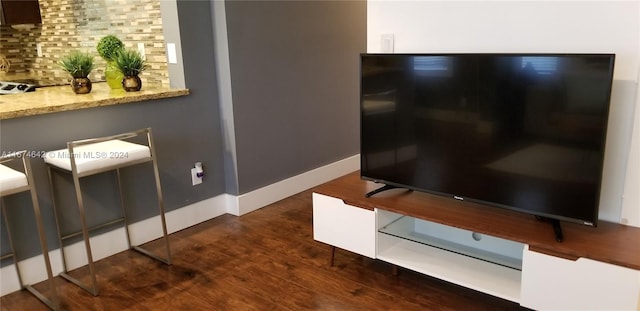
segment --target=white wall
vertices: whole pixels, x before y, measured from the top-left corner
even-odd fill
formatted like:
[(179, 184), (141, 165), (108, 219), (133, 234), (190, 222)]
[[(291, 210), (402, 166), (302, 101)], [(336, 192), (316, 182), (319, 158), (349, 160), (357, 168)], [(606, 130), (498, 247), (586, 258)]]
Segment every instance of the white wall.
[[(640, 226), (640, 207), (638, 198), (640, 173), (636, 164), (631, 165), (635, 171), (627, 171), (627, 159), (632, 156), (631, 163), (637, 163), (640, 134), (633, 128), (638, 80), (638, 66), (640, 62), (640, 6), (638, 2), (578, 1), (561, 2), (557, 1), (490, 1), (384, 1), (368, 0), (367, 53), (381, 52), (381, 34), (394, 34), (394, 53), (433, 52), (484, 52), (515, 53), (519, 52), (594, 53), (616, 53), (616, 59), (603, 179), (603, 187), (600, 204), (600, 219), (617, 222), (621, 221)], [(623, 191), (627, 191), (627, 200), (623, 201)], [(636, 142), (631, 148), (632, 133)]]
[[(621, 217), (621, 223), (634, 225), (640, 227), (640, 87), (638, 87), (636, 95), (635, 116), (635, 120), (631, 142), (630, 151), (628, 159), (627, 172), (623, 197), (623, 203)], [(638, 81), (640, 81), (640, 70), (638, 70)]]
[[(636, 93), (634, 121), (635, 120), (632, 137), (626, 177), (621, 222), (631, 224), (636, 226), (640, 226), (640, 151), (640, 86)], [(638, 76), (637, 81), (640, 81), (640, 68), (636, 67)], [(640, 17), (640, 5), (638, 5), (637, 12)], [(640, 31), (636, 29), (636, 34), (640, 38)], [(638, 41), (640, 52), (640, 39)], [(639, 308), (640, 310), (640, 301)]]

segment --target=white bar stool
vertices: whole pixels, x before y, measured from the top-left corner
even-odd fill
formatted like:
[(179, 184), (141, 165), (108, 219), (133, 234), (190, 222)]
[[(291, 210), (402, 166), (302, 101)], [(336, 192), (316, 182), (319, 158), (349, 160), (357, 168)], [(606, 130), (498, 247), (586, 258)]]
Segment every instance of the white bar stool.
[[(28, 191), (30, 192), (40, 242), (48, 277), (49, 289), (51, 293), (51, 298), (47, 298), (44, 294), (34, 288), (30, 285), (23, 284), (21, 273), (16, 257), (13, 238), (11, 232), (10, 222), (7, 216), (4, 200), (0, 200), (2, 204), (2, 213), (5, 221), (11, 252), (0, 257), (1, 260), (12, 256), (17, 273), (19, 283), (21, 287), (26, 289), (30, 292), (37, 298), (53, 310), (58, 310), (59, 306), (57, 293), (54, 281), (46, 239), (35, 187), (31, 171), (31, 167), (29, 159), (25, 155), (27, 151), (21, 151), (0, 157), (0, 197), (3, 198), (6, 196), (23, 192)], [(2, 164), (19, 159), (22, 159), (23, 172), (11, 168)]]
[[(151, 130), (149, 127), (137, 131), (104, 137), (68, 142), (67, 148), (48, 152), (45, 156), (45, 162), (48, 166), (49, 178), (60, 243), (62, 250), (64, 246), (63, 241), (76, 236), (82, 234), (87, 255), (89, 272), (91, 277), (91, 286), (87, 286), (82, 282), (68, 274), (65, 252), (62, 251), (63, 266), (64, 271), (59, 275), (96, 296), (98, 295), (98, 288), (94, 264), (89, 237), (90, 231), (124, 221), (128, 247), (170, 266), (171, 256), (167, 233), (163, 199)], [(166, 252), (166, 258), (160, 257), (136, 245), (132, 246), (129, 231), (129, 225), (123, 200), (120, 179), (120, 169), (126, 167), (151, 162), (154, 170), (157, 197)], [(116, 177), (123, 217), (88, 229), (81, 187), (80, 179), (84, 177), (116, 169)], [(54, 170), (58, 172), (70, 173), (72, 175), (81, 223), (81, 231), (61, 236), (59, 216), (56, 206), (52, 174)], [(139, 136), (146, 136), (146, 145), (126, 141)]]

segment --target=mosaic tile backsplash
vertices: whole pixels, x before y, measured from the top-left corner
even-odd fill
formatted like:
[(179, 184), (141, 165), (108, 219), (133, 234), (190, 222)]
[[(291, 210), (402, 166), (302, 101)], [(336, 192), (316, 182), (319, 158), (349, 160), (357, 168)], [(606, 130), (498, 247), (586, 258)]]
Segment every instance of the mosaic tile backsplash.
[[(38, 82), (42, 84), (67, 84), (70, 76), (58, 67), (57, 62), (64, 55), (74, 50), (89, 52), (95, 56), (96, 67), (90, 76), (92, 81), (103, 81), (105, 63), (96, 51), (97, 42), (106, 35), (114, 35), (121, 39), (127, 48), (137, 49), (139, 43), (144, 44), (145, 56), (149, 66), (142, 74), (143, 85), (147, 83), (165, 86), (169, 86), (166, 54), (159, 0), (39, 0), (42, 23), (28, 30), (17, 30), (7, 25), (0, 25), (0, 53), (7, 58), (10, 63), (9, 73), (21, 74), (23, 73), (38, 77)], [(37, 57), (37, 43), (41, 45), (42, 57)]]

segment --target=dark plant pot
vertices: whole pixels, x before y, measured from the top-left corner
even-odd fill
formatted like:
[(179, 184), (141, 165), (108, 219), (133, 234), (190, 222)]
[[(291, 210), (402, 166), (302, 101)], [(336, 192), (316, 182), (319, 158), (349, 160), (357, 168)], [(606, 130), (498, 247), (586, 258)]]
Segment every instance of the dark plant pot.
[(134, 75), (136, 76), (124, 76), (122, 83), (123, 89), (128, 92), (138, 91), (140, 90), (142, 86), (142, 82), (138, 75)]
[(71, 87), (75, 94), (86, 94), (91, 92), (92, 88), (92, 84), (89, 78), (72, 78), (71, 83)]

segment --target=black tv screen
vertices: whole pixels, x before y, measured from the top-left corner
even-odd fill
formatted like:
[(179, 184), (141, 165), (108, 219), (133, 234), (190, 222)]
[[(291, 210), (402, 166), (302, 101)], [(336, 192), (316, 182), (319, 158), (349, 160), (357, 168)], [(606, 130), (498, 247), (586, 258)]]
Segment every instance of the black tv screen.
[(366, 180), (515, 210), (557, 220), (564, 220), (592, 226), (597, 226), (599, 200), (609, 105), (615, 58), (614, 54), (361, 54), (361, 177)]

